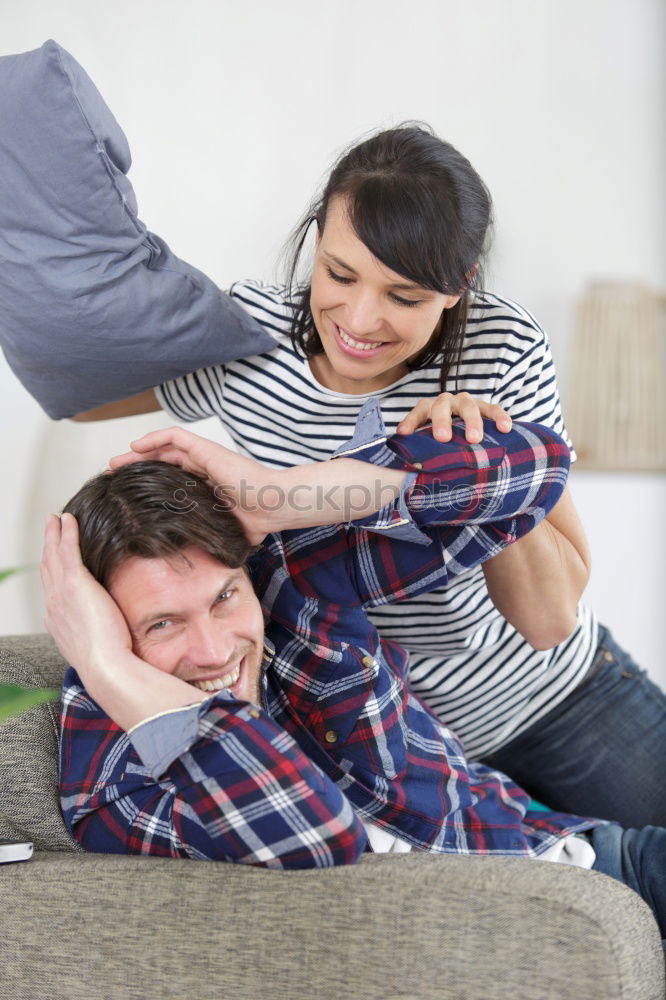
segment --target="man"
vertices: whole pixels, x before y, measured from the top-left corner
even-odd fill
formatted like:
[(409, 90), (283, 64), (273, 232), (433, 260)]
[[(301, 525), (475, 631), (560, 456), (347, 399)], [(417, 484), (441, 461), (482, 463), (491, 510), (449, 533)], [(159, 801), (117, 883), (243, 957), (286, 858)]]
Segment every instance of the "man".
[[(567, 448), (553, 432), (531, 424), (493, 438), (489, 424), (482, 444), (469, 446), (458, 428), (449, 444), (436, 442), (428, 431), (386, 440), (377, 403), (371, 400), (361, 412), (355, 436), (333, 461), (277, 472), (179, 429), (155, 433), (134, 444), (135, 454), (114, 461), (115, 471), (90, 482), (67, 506), (72, 516), (49, 520), (43, 565), (48, 625), (71, 667), (64, 681), (60, 795), (67, 826), (90, 850), (229, 860), (275, 867), (322, 867), (354, 861), (365, 848), (548, 857), (591, 866), (595, 854), (589, 839), (574, 835), (603, 826), (600, 822), (531, 808), (527, 796), (507, 777), (466, 760), (460, 743), (409, 690), (406, 679), (407, 654), (395, 643), (381, 642), (366, 613), (367, 608), (442, 585), (450, 575), (483, 561), (491, 578), (506, 546), (534, 526), (554, 506), (564, 486), (568, 465)], [(165, 460), (185, 467), (128, 464), (139, 458)], [(246, 562), (249, 545), (263, 541)], [(204, 481), (226, 485), (211, 492)]]

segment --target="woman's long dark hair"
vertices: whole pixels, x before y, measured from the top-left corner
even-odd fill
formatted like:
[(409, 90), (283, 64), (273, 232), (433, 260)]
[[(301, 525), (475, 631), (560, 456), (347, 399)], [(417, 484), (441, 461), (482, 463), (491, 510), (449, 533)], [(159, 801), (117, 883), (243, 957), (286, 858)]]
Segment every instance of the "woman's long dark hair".
[(443, 311), (442, 319), (424, 349), (406, 364), (410, 371), (441, 360), (440, 386), (444, 392), (449, 373), (458, 369), (466, 325), (470, 289), (482, 288), (482, 262), (492, 221), (492, 204), (488, 190), (468, 160), (421, 123), (407, 123), (378, 133), (348, 149), (336, 163), (321, 196), (314, 201), (289, 241), (288, 283), (295, 312), (291, 332), (293, 347), (310, 358), (324, 351), (313, 321), (310, 306), (310, 287), (296, 281), (306, 236), (314, 221), (322, 234), (331, 198), (342, 196), (347, 201), (351, 223), (359, 239), (385, 266), (421, 286), (445, 294), (462, 296), (456, 305)]

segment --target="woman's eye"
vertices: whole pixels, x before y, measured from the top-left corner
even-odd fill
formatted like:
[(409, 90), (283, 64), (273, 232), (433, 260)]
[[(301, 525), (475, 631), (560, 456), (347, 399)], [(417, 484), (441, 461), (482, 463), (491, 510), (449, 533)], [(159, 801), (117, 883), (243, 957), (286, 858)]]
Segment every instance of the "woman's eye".
[(216, 599), (216, 603), (222, 603), (229, 599), (234, 591), (228, 590), (221, 593)]
[(398, 304), (403, 306), (412, 307), (419, 305), (422, 300), (419, 299), (415, 300), (406, 299), (394, 293), (392, 296), (393, 300)]
[(346, 285), (351, 284), (353, 279), (339, 274), (331, 269), (328, 265), (326, 269), (331, 279), (341, 284)]

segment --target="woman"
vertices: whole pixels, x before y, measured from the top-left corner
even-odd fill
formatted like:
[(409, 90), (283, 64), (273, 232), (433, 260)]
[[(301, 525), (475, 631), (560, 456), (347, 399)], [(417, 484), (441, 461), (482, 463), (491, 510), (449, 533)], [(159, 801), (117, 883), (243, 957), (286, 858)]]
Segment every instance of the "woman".
[[(466, 159), (424, 127), (409, 125), (382, 132), (350, 149), (335, 166), (324, 191), (295, 234), (290, 280), (285, 288), (240, 282), (230, 292), (279, 340), (273, 352), (186, 375), (152, 392), (82, 415), (86, 420), (163, 408), (188, 421), (217, 414), (240, 451), (275, 467), (322, 459), (350, 436), (360, 405), (370, 394), (380, 397), (388, 431), (408, 431), (430, 419), (441, 440), (449, 437), (452, 415), (464, 419), (468, 441), (479, 440), (481, 417), (495, 419), (500, 440), (512, 417), (546, 424), (565, 435), (548, 340), (529, 313), (508, 300), (481, 290), (481, 265), (491, 217), (491, 201), (484, 184)], [(585, 536), (568, 493), (538, 528), (484, 568), (459, 576), (447, 589), (417, 600), (379, 608), (371, 615), (384, 637), (398, 640), (410, 650), (412, 686), (462, 739), (468, 756), (495, 765), (552, 808), (613, 819), (628, 827), (666, 823), (666, 699), (615, 643), (590, 610), (578, 604), (590, 571)], [(307, 231), (316, 222), (316, 245), (311, 279), (300, 289), (295, 281)]]

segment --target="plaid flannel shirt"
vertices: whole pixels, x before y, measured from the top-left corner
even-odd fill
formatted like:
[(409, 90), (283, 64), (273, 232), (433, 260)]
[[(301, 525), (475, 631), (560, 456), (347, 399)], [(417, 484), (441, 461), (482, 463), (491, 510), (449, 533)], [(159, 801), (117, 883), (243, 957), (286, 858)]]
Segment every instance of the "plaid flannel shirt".
[(558, 501), (567, 479), (569, 457), (566, 445), (554, 432), (538, 425), (516, 424), (508, 434), (498, 434), (489, 421), (481, 444), (467, 444), (462, 424), (456, 424), (451, 442), (435, 442), (429, 429), (387, 440), (377, 402), (370, 399), (361, 412), (353, 439), (335, 454), (408, 472), (400, 497), (362, 521), (270, 535), (250, 561), (250, 573), (267, 620), (261, 708), (239, 701), (224, 690), (195, 705), (163, 713), (125, 733), (89, 698), (73, 668), (64, 681), (60, 762), (62, 808), (69, 831), (89, 850), (225, 860), (275, 867), (323, 867), (355, 861), (367, 843), (361, 820), (372, 822), (420, 849), (438, 852), (536, 856), (567, 834), (595, 826), (597, 821), (529, 808), (529, 797), (503, 774), (466, 760), (461, 743), (408, 688), (408, 655), (397, 643), (382, 641), (365, 613), (367, 608), (429, 590), (495, 554), (535, 526)]

